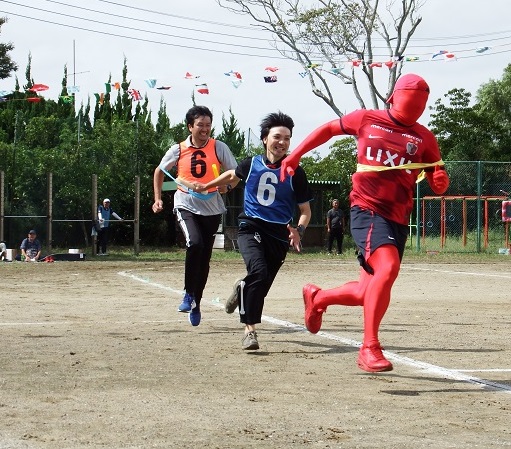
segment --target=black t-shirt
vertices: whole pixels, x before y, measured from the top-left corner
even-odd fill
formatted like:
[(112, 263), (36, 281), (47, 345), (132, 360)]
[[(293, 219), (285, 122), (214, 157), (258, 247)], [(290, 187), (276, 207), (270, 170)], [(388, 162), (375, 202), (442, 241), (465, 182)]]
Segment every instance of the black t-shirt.
[(327, 212), (327, 216), (330, 220), (330, 228), (333, 229), (342, 229), (343, 227), (343, 211), (340, 209), (335, 210), (337, 209), (332, 208)]

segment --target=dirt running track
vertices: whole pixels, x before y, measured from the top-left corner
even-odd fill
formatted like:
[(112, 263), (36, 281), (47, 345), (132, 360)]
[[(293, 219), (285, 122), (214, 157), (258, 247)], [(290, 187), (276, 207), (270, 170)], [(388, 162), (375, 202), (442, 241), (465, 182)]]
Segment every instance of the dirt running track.
[(381, 339), (394, 366), (393, 372), (369, 375), (356, 367), (357, 347), (361, 339), (361, 309), (335, 306), (328, 310), (321, 333), (313, 336), (303, 328), (302, 284), (311, 281), (328, 288), (358, 277), (355, 261), (292, 259), (285, 264), (267, 298), (264, 321), (258, 330), (261, 351), (241, 351), (242, 328), (236, 315), (226, 315), (221, 305), (236, 278), (244, 272), (241, 260), (213, 263), (203, 305), (203, 323), (192, 329), (185, 315), (177, 312), (183, 280), (182, 262), (114, 262), (106, 260), (46, 264), (6, 263), (0, 265), (0, 338), (0, 448), (403, 448), (511, 448), (511, 261), (503, 256), (502, 263), (461, 265), (405, 263), (395, 286), (392, 303), (382, 325)]

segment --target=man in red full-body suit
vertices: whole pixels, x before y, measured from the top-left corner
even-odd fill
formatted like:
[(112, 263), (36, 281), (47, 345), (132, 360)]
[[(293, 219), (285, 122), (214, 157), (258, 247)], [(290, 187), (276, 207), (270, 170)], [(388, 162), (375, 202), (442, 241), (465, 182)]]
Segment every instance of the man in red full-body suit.
[(390, 303), (391, 289), (398, 275), (408, 233), (409, 218), (413, 207), (414, 186), (421, 170), (425, 170), (428, 182), (435, 194), (443, 194), (449, 186), (449, 178), (445, 170), (436, 139), (432, 132), (417, 122), (425, 109), (429, 94), (429, 86), (423, 78), (414, 74), (406, 74), (399, 78), (388, 101), (392, 106), (388, 110), (357, 110), (321, 126), (311, 133), (283, 162), (281, 168), (281, 179), (285, 179), (298, 165), (301, 156), (337, 135), (352, 135), (357, 137), (357, 170), (352, 179), (350, 220), (352, 236), (358, 248), (358, 257), (361, 267), (359, 280), (350, 282), (338, 287), (326, 290), (310, 283), (303, 287), (306, 328), (316, 334), (321, 328), (323, 314), (329, 305), (363, 306), (364, 335), (357, 362), (361, 369), (370, 372), (389, 371), (393, 369), (392, 363), (384, 357), (378, 336), (380, 324)]

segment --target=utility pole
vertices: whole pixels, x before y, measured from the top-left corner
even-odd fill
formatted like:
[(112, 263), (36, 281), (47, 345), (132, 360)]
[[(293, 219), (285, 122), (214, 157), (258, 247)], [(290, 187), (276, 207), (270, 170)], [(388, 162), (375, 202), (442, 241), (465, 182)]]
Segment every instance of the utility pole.
[(14, 138), (13, 147), (13, 157), (11, 177), (12, 177), (10, 197), (11, 203), (12, 205), (14, 202), (15, 195), (16, 189), (16, 157), (18, 137), (18, 133), (19, 119), (20, 112), (21, 111), (17, 110), (15, 116)]

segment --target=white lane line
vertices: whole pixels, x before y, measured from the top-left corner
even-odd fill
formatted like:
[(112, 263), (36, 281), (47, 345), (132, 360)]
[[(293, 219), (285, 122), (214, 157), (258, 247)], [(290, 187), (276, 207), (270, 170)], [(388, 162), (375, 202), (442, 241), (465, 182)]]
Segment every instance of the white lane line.
[(69, 321), (62, 321), (60, 322), (8, 322), (0, 323), (0, 326), (38, 326), (57, 325), (61, 325), (65, 324), (66, 325), (77, 324)]
[[(511, 393), (511, 385), (502, 384), (463, 374), (458, 370), (449, 369), (417, 360), (394, 353), (388, 351), (384, 351), (385, 356), (393, 362), (399, 363), (414, 368), (421, 370), (433, 375), (471, 383), (497, 390), (503, 391), (507, 393)], [(357, 348), (361, 346), (361, 342), (320, 331), (315, 335), (328, 339), (336, 341), (343, 344)], [(276, 325), (291, 328), (297, 330), (305, 330), (304, 326), (299, 325), (267, 316), (262, 316), (263, 320)]]
[[(388, 351), (384, 351), (386, 357), (391, 361), (424, 371), (425, 372), (437, 376), (465, 382), (500, 391), (507, 393), (511, 393), (511, 385), (503, 384), (482, 379), (464, 374), (458, 370), (449, 369), (396, 354)], [(361, 347), (361, 342), (320, 331), (316, 335), (320, 337), (332, 340), (353, 347)], [(269, 316), (263, 315), (262, 320), (271, 324), (297, 330), (304, 331), (305, 327), (300, 325)], [(117, 274), (159, 288), (175, 292), (182, 293), (182, 291), (173, 289), (162, 284), (156, 283), (144, 278), (123, 271)], [(223, 305), (216, 300), (211, 300), (212, 305), (223, 308)]]
[(469, 272), (459, 271), (447, 270), (424, 268), (401, 265), (401, 269), (415, 270), (420, 271), (428, 271), (442, 273), (446, 274), (461, 275), (488, 277), (511, 279), (511, 274), (495, 274), (491, 273)]
[(184, 291), (182, 290), (175, 289), (162, 284), (156, 283), (147, 278), (142, 277), (129, 273), (125, 271), (122, 271), (117, 273), (121, 276), (131, 278), (139, 282), (145, 283), (150, 285), (173, 293), (184, 294)]
[[(105, 324), (120, 325), (124, 324), (137, 325), (144, 324), (142, 325), (151, 324), (169, 324), (179, 322), (188, 322), (187, 314), (183, 314), (184, 318), (178, 318), (170, 320), (144, 320), (136, 321), (132, 320), (110, 321), (109, 320), (83, 321), (78, 322), (76, 321), (48, 322), (8, 322), (0, 323), (0, 326), (9, 327), (28, 327), (65, 326), (77, 326), (88, 327), (95, 326), (99, 324)], [(216, 322), (233, 321), (228, 317), (221, 319), (216, 318), (212, 319), (208, 318), (209, 322)]]

